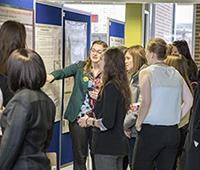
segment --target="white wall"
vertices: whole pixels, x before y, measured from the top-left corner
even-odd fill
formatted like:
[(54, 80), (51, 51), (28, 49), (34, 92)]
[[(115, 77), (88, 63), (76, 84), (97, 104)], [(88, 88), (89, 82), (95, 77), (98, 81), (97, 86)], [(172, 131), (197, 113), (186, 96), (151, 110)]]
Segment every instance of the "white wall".
[(98, 22), (96, 23), (92, 23), (92, 27), (91, 32), (94, 33), (107, 33), (107, 18), (110, 18), (115, 19), (120, 21), (125, 22), (125, 5), (94, 5), (90, 4), (86, 5), (82, 4), (83, 5), (75, 4), (66, 4), (63, 6), (70, 8), (78, 9), (79, 10), (89, 12), (92, 14), (97, 14), (98, 16)]

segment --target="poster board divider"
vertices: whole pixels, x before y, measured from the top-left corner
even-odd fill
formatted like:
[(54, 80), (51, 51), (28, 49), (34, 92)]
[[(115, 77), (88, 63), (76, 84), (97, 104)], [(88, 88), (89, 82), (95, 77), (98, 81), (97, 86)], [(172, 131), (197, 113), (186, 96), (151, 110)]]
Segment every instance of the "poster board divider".
[[(40, 24), (39, 25), (49, 28), (50, 31), (57, 31), (61, 26), (61, 37), (57, 37), (61, 39), (60, 46), (60, 55), (61, 55), (60, 59), (62, 60), (62, 44), (63, 44), (62, 39), (62, 25), (63, 21), (62, 14), (62, 6), (51, 3), (43, 3), (39, 1), (37, 1), (35, 5), (35, 17), (36, 25)], [(62, 105), (63, 95), (62, 97), (63, 89), (63, 84), (61, 84), (61, 97), (60, 95), (61, 101), (60, 116), (60, 120), (54, 123), (54, 130), (52, 140), (47, 152), (56, 152), (57, 158), (57, 169), (59, 170), (60, 166), (61, 156), (61, 127), (62, 113), (63, 112), (62, 108), (63, 106)], [(62, 66), (62, 61), (61, 62), (61, 68)]]

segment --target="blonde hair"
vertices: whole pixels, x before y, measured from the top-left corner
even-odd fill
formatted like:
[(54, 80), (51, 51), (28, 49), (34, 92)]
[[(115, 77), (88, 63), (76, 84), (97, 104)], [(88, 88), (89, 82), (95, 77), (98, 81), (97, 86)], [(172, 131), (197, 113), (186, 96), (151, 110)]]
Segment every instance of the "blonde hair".
[(174, 54), (172, 55), (168, 55), (164, 62), (165, 62), (165, 64), (169, 66), (173, 66), (176, 70), (178, 70), (182, 77), (183, 77), (189, 88), (193, 95), (193, 90), (188, 77), (187, 70), (188, 67), (187, 60), (183, 55), (179, 54)]
[(167, 55), (171, 55), (172, 53), (173, 45), (171, 44), (167, 44), (167, 53), (166, 51)]

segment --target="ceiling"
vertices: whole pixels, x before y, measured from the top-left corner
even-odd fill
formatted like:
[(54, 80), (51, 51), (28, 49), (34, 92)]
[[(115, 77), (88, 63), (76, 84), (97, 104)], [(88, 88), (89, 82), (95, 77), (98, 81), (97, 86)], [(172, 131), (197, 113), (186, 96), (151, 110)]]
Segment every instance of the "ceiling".
[(133, 3), (178, 3), (191, 4), (191, 3), (195, 4), (200, 3), (200, 0), (39, 0), (41, 3), (41, 1), (44, 2), (51, 2), (59, 4), (116, 4)]

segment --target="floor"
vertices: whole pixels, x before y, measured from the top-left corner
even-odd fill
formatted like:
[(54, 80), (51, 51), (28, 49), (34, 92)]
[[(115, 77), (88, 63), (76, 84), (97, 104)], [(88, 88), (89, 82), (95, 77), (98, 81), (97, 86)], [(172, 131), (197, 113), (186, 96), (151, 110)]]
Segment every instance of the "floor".
[[(63, 170), (73, 170), (73, 165), (70, 165), (70, 166), (62, 168), (60, 169)], [(129, 166), (127, 169), (128, 170), (130, 170)], [(90, 167), (88, 170), (92, 170)], [(53, 170), (53, 169), (52, 168), (52, 170)]]
[[(87, 160), (86, 165), (88, 170), (92, 170), (91, 157), (89, 156)], [(70, 165), (69, 165), (66, 167), (61, 168), (60, 170), (73, 170), (73, 164), (72, 164)], [(129, 166), (127, 169), (128, 170), (130, 170)], [(52, 168), (52, 170), (53, 170), (53, 169)]]

